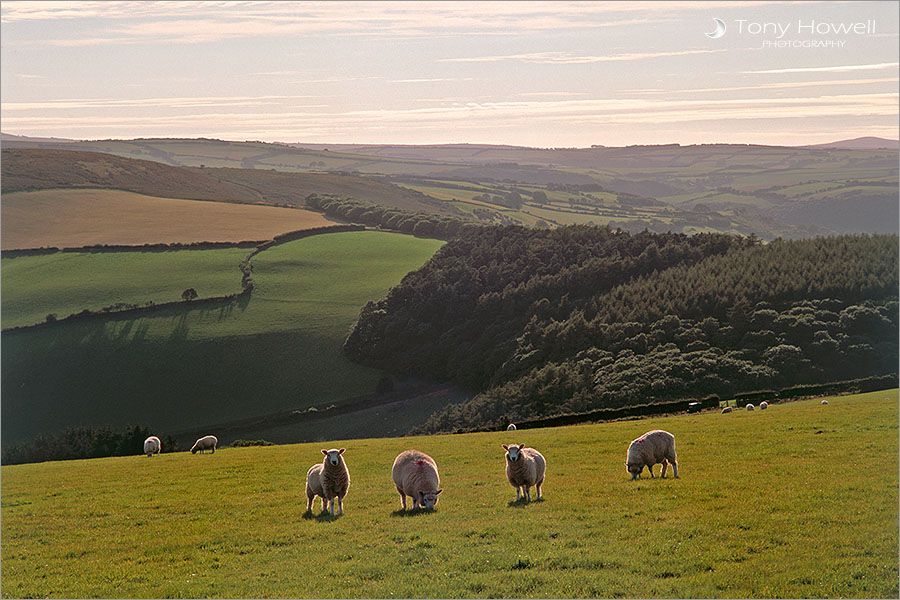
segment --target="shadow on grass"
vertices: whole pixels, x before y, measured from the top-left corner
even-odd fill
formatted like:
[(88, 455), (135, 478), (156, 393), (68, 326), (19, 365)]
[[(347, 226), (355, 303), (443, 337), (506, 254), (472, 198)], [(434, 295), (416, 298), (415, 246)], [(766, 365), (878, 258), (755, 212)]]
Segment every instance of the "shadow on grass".
[(303, 519), (310, 520), (315, 520), (319, 522), (332, 522), (340, 519), (343, 515), (337, 512), (333, 517), (327, 510), (316, 514), (310, 511), (306, 511), (302, 516)]
[(529, 502), (526, 497), (522, 497), (517, 500), (513, 500), (509, 501), (507, 506), (510, 508), (523, 508), (531, 504), (540, 503), (544, 502), (544, 498), (537, 498), (533, 499)]
[(418, 508), (407, 510), (401, 508), (392, 512), (391, 515), (393, 517), (415, 517), (427, 514), (433, 514), (437, 509), (428, 509), (419, 507), (421, 508)]

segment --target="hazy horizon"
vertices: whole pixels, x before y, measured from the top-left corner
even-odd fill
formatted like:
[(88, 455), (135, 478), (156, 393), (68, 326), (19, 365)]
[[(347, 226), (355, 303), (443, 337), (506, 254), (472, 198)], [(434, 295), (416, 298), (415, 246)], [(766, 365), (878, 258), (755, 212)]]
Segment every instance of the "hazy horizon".
[[(18, 135), (80, 139), (194, 137), (291, 143), (372, 144), (494, 144), (535, 147), (570, 147), (721, 143), (797, 146), (870, 136), (900, 138), (897, 2), (644, 2), (358, 3), (252, 2), (3, 2), (2, 7), (2, 66), (0, 114), (3, 132)], [(721, 20), (725, 34), (711, 38), (717, 19)]]

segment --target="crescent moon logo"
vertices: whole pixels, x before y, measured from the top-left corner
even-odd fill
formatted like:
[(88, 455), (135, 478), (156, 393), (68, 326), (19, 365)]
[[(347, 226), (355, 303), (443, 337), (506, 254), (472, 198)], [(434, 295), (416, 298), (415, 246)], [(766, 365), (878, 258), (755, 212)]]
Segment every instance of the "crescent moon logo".
[(716, 39), (720, 38), (725, 35), (726, 29), (726, 25), (722, 20), (718, 18), (713, 18), (716, 24), (716, 28), (714, 31), (706, 33), (705, 35), (712, 39)]

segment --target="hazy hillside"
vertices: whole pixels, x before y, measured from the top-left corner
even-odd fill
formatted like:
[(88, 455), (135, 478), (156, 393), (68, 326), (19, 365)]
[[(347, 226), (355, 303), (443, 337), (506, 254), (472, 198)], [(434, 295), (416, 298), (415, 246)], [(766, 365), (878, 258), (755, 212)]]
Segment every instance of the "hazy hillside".
[(868, 136), (828, 143), (803, 146), (809, 148), (824, 148), (847, 149), (888, 149), (897, 150), (900, 146), (900, 141)]

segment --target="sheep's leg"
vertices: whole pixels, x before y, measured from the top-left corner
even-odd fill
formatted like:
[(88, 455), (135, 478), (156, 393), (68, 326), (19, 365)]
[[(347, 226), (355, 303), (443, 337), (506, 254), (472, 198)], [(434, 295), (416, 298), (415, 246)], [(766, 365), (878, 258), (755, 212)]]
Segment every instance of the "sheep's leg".
[(326, 511), (326, 501), (324, 497), (321, 497), (321, 506), (320, 510), (323, 512)]
[(314, 499), (315, 495), (310, 495), (308, 490), (307, 496), (308, 496), (307, 512), (311, 512)]
[(525, 495), (528, 502), (532, 501), (531, 500), (530, 493), (530, 486), (526, 484), (524, 487)]
[(664, 458), (662, 461), (661, 476), (661, 478), (665, 478), (668, 465), (668, 461)]
[(339, 510), (339, 514), (343, 515), (342, 499), (343, 498), (339, 496), (338, 499)]
[(677, 463), (675, 459), (670, 459), (671, 465), (672, 463), (673, 472), (673, 476), (674, 478), (678, 478), (678, 472)]
[(655, 478), (653, 472), (653, 465), (647, 465), (651, 478)]
[(543, 481), (543, 480), (539, 482), (535, 486), (537, 494), (537, 499), (541, 499), (542, 497), (542, 493), (541, 488)]
[(517, 497), (516, 499), (517, 503), (520, 499), (521, 488), (518, 486), (516, 486)]
[(335, 507), (334, 509), (335, 500), (333, 496), (329, 501), (330, 512), (331, 516), (335, 516)]
[(405, 510), (407, 509), (407, 504), (406, 495), (402, 492), (400, 492), (401, 504), (402, 509)]

